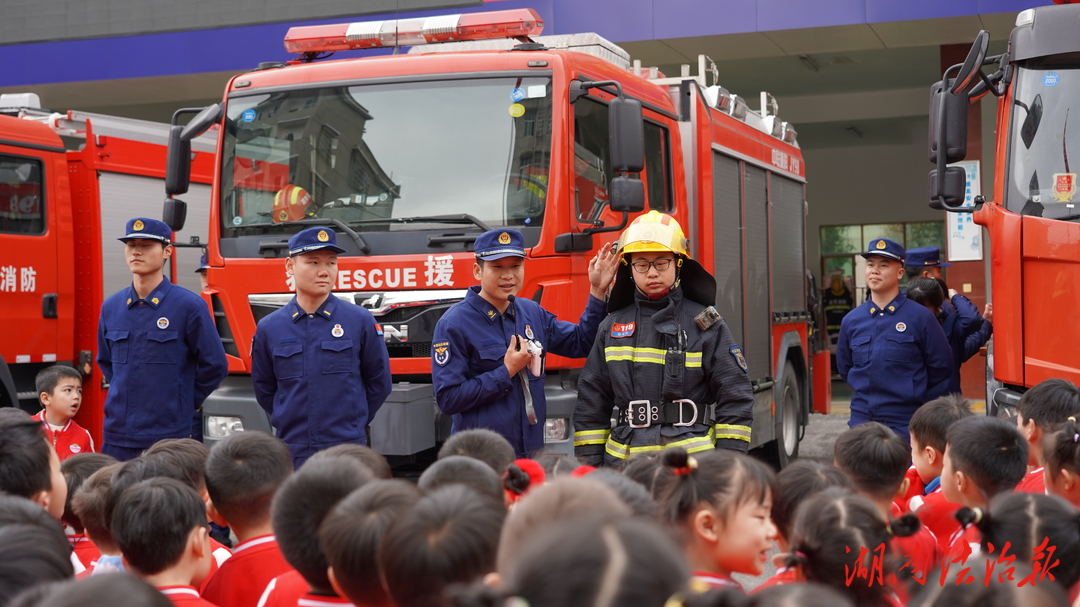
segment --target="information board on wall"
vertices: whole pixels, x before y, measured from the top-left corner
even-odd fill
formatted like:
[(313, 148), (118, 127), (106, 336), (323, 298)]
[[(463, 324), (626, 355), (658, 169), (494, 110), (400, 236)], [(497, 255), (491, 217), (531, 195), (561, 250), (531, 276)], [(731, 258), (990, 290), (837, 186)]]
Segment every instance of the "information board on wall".
[[(961, 213), (945, 212), (948, 243), (948, 258), (949, 262), (958, 261), (978, 261), (983, 259), (983, 230), (981, 226), (974, 223), (972, 213)], [(981, 184), (980, 161), (975, 160), (954, 163), (950, 166), (962, 167), (965, 171), (965, 194), (962, 206), (967, 207), (973, 207), (975, 197), (981, 194)]]

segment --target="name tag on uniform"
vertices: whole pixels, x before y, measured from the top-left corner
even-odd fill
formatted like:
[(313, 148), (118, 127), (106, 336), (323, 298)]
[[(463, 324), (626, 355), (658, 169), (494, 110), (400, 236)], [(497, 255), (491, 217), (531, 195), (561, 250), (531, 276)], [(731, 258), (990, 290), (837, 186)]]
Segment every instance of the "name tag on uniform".
[(628, 337), (634, 334), (635, 327), (635, 323), (625, 323), (623, 324), (617, 323), (612, 326), (610, 335), (614, 338)]

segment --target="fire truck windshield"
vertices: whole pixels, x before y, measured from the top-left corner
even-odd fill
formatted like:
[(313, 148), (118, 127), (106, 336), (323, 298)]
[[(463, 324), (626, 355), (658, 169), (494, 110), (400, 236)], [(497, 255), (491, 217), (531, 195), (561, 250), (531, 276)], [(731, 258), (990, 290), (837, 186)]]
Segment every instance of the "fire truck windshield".
[(1013, 212), (1052, 219), (1080, 219), (1080, 199), (1077, 195), (1077, 174), (1080, 161), (1080, 56), (1070, 55), (1029, 60), (1017, 70), (1011, 115), (1009, 161), (1005, 195), (1007, 208)]
[(431, 81), (300, 89), (268, 93), (250, 92), (229, 99), (224, 131), (220, 199), (223, 238), (268, 233), (290, 234), (304, 227), (290, 222), (313, 217), (336, 219), (358, 231), (409, 231), (447, 228), (438, 221), (396, 222), (392, 219), (466, 213), (491, 226), (540, 227), (545, 213), (551, 148), (551, 78), (533, 76)]

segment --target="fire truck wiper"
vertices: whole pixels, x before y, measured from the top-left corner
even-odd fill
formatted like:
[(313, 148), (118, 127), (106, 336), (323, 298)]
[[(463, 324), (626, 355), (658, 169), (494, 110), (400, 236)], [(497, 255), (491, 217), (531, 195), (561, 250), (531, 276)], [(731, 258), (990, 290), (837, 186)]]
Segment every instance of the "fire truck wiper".
[(358, 225), (388, 223), (398, 223), (402, 224), (413, 223), (470, 223), (479, 227), (485, 232), (494, 229), (481, 220), (474, 216), (469, 214), (453, 214), (451, 215), (419, 216), (369, 219), (353, 221), (349, 225)]
[[(276, 223), (275, 226), (298, 225), (331, 225), (348, 235), (362, 253), (369, 254), (371, 250), (369, 246), (356, 231), (336, 218), (320, 218), (316, 217), (293, 221)], [(282, 243), (259, 243), (259, 252), (262, 253), (266, 250), (278, 249)]]

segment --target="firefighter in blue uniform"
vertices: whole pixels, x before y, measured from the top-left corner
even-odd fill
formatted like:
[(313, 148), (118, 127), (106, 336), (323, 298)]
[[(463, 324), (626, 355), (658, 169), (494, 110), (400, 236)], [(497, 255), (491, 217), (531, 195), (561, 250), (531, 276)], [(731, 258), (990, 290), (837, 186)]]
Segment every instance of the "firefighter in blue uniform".
[(365, 444), (367, 426), (390, 393), (392, 384), (388, 354), (380, 328), (368, 310), (332, 296), (331, 291), (337, 280), (337, 255), (346, 251), (336, 245), (336, 235), (332, 229), (315, 227), (304, 230), (290, 238), (286, 271), (294, 277), (296, 294), (288, 304), (259, 321), (252, 345), (252, 379), (258, 404), (268, 412), (280, 438), (289, 446), (296, 468), (321, 449), (344, 443)]
[(950, 346), (939, 321), (928, 308), (910, 301), (900, 292), (899, 281), (904, 274), (905, 250), (900, 244), (887, 239), (876, 239), (869, 242), (867, 252), (861, 255), (866, 259), (865, 278), (872, 297), (843, 318), (837, 349), (837, 365), (839, 373), (852, 389), (850, 427), (874, 420), (885, 424), (907, 440), (909, 422), (916, 409), (926, 402), (946, 393), (952, 372), (952, 356)]
[(544, 392), (545, 360), (548, 353), (573, 358), (583, 358), (588, 354), (605, 313), (606, 290), (615, 273), (617, 259), (606, 245), (589, 263), (590, 296), (578, 324), (562, 321), (530, 299), (516, 297), (524, 282), (524, 238), (517, 230), (498, 229), (481, 234), (474, 243), (474, 277), (480, 284), (469, 289), (464, 300), (451, 307), (436, 324), (432, 345), (432, 373), (436, 402), (442, 412), (453, 416), (453, 432), (474, 428), (488, 428), (506, 437), (519, 457), (527, 457), (543, 447), (546, 404)]
[(578, 401), (574, 415), (576, 456), (587, 465), (621, 467), (629, 458), (679, 446), (692, 453), (716, 448), (747, 452), (751, 441), (754, 399), (746, 361), (741, 348), (715, 308), (716, 279), (689, 256), (688, 241), (675, 218), (653, 210), (635, 220), (622, 234), (618, 244), (622, 261), (607, 307), (611, 313), (604, 322), (578, 382)]
[(109, 386), (105, 404), (102, 451), (123, 461), (132, 459), (159, 440), (170, 438), (202, 439), (200, 410), (203, 402), (228, 373), (228, 366), (224, 350), (205, 300), (165, 278), (163, 268), (172, 255), (171, 229), (161, 221), (137, 217), (127, 222), (124, 236), (118, 239), (125, 243), (125, 258), (133, 276), (132, 285), (108, 298), (102, 305), (98, 331), (98, 363)]

